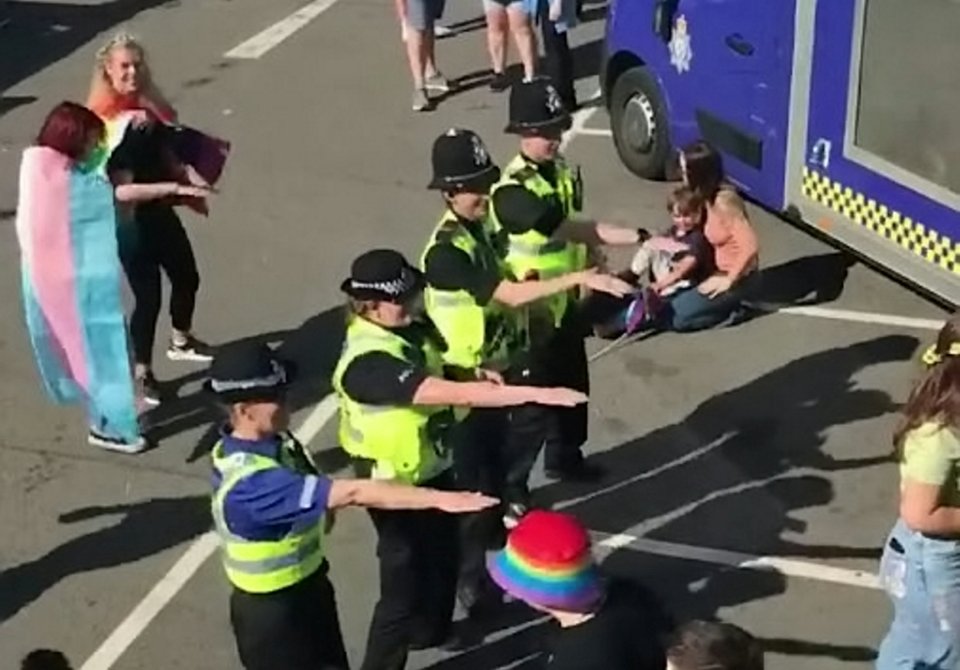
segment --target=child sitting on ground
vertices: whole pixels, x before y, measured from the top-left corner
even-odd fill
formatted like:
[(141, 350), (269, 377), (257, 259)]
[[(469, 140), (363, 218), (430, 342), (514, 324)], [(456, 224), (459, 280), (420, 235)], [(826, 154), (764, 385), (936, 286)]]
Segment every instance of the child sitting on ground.
[(629, 299), (620, 299), (616, 315), (597, 328), (597, 334), (602, 337), (618, 336), (624, 333), (630, 334), (649, 324), (659, 313), (664, 301), (684, 291), (696, 286), (713, 272), (713, 250), (704, 233), (706, 211), (705, 202), (688, 187), (680, 186), (669, 195), (667, 206), (674, 223), (661, 235), (653, 236), (644, 242), (633, 258), (629, 272), (621, 274), (621, 278), (636, 284), (641, 290)]

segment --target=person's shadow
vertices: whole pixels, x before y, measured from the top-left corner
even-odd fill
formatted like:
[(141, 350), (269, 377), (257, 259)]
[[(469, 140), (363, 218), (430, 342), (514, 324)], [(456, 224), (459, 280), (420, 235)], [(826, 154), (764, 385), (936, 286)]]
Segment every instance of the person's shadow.
[[(305, 320), (300, 326), (286, 331), (275, 331), (239, 339), (266, 343), (274, 348), (278, 356), (295, 364), (296, 377), (288, 396), (288, 405), (293, 412), (315, 404), (332, 391), (331, 381), (332, 373), (341, 351), (345, 332), (345, 313), (343, 305), (326, 310)], [(172, 397), (148, 414), (148, 437), (155, 442), (201, 426), (207, 426), (206, 430), (185, 459), (194, 463), (207, 455), (219, 437), (219, 425), (224, 418), (214, 399), (202, 390), (183, 395), (178, 394), (186, 384), (204, 379), (207, 371), (201, 370), (163, 383), (163, 392)], [(322, 469), (339, 469), (345, 462), (342, 450), (336, 448), (320, 454)]]
[[(609, 473), (602, 488), (552, 483), (535, 491), (535, 503), (572, 513), (601, 538), (625, 534), (653, 541), (755, 555), (873, 559), (880, 557), (877, 546), (857, 547), (805, 543), (782, 537), (784, 532), (803, 533), (805, 523), (793, 516), (794, 511), (824, 506), (834, 499), (833, 485), (821, 473), (872, 466), (891, 461), (889, 450), (881, 447), (875, 453), (848, 459), (836, 459), (822, 450), (829, 429), (893, 412), (896, 404), (885, 392), (860, 388), (853, 380), (858, 372), (873, 365), (910, 359), (919, 343), (914, 337), (886, 336), (823, 351), (790, 362), (738, 388), (709, 398), (683, 419), (591, 458)], [(784, 593), (787, 579), (779, 572), (735, 570), (693, 560), (676, 560), (632, 550), (628, 547), (614, 550), (603, 563), (608, 573), (641, 580), (658, 592), (678, 619), (716, 617), (718, 610)], [(535, 663), (547, 622), (500, 635), (487, 645), (429, 666), (435, 670), (525, 667)], [(768, 651), (841, 660), (870, 660), (875, 654), (869, 647), (780, 638), (766, 642)], [(627, 361), (627, 371), (650, 369), (640, 361)]]
[(68, 541), (36, 559), (5, 569), (0, 576), (0, 623), (7, 620), (65, 578), (80, 573), (123, 565), (149, 556), (197, 537), (211, 527), (208, 496), (190, 496), (179, 498), (157, 498), (129, 504), (81, 508), (61, 515), (60, 522), (66, 524), (115, 515), (120, 517), (116, 523)]

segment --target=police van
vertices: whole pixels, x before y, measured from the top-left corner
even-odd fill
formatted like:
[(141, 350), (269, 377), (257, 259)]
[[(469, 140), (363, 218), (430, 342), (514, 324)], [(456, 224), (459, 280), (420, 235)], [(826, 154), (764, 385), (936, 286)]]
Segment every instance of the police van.
[(614, 144), (623, 163), (635, 174), (649, 179), (662, 178), (680, 146), (701, 138), (722, 152), (728, 176), (749, 198), (823, 232), (851, 250), (951, 304), (960, 304), (960, 66), (960, 0), (610, 0), (600, 85), (610, 114)]

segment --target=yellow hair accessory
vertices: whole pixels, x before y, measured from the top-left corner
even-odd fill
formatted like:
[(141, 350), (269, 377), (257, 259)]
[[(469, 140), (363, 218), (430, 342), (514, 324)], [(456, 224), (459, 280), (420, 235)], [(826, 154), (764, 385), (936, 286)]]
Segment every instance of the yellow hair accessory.
[(930, 345), (924, 352), (921, 358), (922, 362), (928, 367), (932, 367), (942, 362), (945, 357), (951, 357), (960, 356), (960, 342), (953, 342), (946, 352), (941, 353), (936, 350), (936, 345)]

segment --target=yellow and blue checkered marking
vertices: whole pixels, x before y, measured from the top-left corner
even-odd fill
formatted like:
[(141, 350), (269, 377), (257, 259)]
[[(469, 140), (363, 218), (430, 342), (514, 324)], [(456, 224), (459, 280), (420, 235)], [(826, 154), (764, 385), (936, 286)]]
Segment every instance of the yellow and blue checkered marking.
[(960, 243), (884, 205), (809, 168), (804, 168), (802, 189), (805, 196), (844, 216), (930, 262), (956, 275), (960, 275)]

